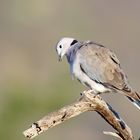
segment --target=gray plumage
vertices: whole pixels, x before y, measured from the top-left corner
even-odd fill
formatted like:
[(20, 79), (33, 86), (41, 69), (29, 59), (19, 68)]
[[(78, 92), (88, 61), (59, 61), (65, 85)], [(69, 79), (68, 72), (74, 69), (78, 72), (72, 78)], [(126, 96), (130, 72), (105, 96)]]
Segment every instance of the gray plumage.
[[(83, 84), (91, 89), (96, 93), (110, 92), (114, 92), (114, 91), (123, 93), (132, 102), (140, 109), (140, 96), (134, 91), (133, 91), (128, 82), (127, 78), (120, 65), (120, 63), (115, 54), (110, 50), (102, 45), (96, 43), (91, 41), (80, 42), (74, 39), (70, 38), (63, 38), (57, 45), (56, 49), (59, 56), (62, 60), (62, 58), (65, 54), (70, 65), (70, 69), (72, 74)], [(63, 52), (63, 56), (62, 53), (62, 51)]]

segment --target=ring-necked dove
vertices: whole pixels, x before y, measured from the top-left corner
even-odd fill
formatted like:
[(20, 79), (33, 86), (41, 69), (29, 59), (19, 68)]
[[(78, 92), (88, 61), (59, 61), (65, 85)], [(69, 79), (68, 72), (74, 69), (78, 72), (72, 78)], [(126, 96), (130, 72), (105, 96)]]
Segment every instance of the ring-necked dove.
[(140, 109), (140, 96), (133, 90), (132, 89), (128, 82), (127, 78), (120, 65), (120, 63), (115, 54), (110, 50), (104, 46), (100, 44), (96, 43), (92, 41), (84, 41), (82, 42), (77, 40), (73, 38), (63, 38), (57, 43), (56, 50), (60, 61), (61, 60), (65, 54), (70, 65), (70, 70), (73, 75), (83, 84), (88, 87), (96, 93), (113, 92), (119, 92), (124, 94), (136, 107)]

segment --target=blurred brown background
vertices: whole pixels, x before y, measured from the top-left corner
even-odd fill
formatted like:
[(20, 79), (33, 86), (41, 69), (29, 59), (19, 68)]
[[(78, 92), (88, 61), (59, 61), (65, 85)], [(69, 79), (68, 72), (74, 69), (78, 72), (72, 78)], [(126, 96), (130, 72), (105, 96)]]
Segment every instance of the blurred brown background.
[[(57, 109), (76, 100), (79, 96), (80, 91), (84, 90), (84, 87), (75, 80), (73, 82), (70, 76), (68, 64), (64, 60), (62, 63), (58, 63), (54, 47), (61, 37), (73, 37), (82, 40), (93, 40), (101, 43), (113, 50), (114, 50), (121, 62), (123, 68), (129, 78), (131, 85), (138, 91), (140, 91), (140, 64), (140, 10), (140, 1), (138, 0), (88, 0), (72, 0), (68, 1), (62, 0), (4, 0), (0, 2), (0, 140), (23, 140), (27, 139), (21, 134), (32, 122), (36, 121), (48, 113)], [(60, 125), (35, 138), (39, 140), (69, 140), (73, 139), (88, 140), (106, 140), (113, 138), (102, 134), (104, 130), (108, 131), (113, 130), (101, 117), (94, 112), (87, 112)], [(131, 127), (136, 138), (140, 137), (140, 111), (131, 104), (126, 98), (119, 94), (109, 95), (102, 95), (120, 114), (124, 120)]]

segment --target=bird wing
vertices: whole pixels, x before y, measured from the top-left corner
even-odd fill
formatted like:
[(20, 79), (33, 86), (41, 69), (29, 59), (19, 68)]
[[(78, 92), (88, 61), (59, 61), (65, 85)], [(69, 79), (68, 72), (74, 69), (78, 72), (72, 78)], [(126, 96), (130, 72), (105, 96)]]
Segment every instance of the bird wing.
[(123, 71), (120, 66), (120, 63), (116, 56), (112, 51), (107, 48), (103, 46), (92, 42), (87, 42), (89, 43), (86, 43), (79, 48), (76, 55), (79, 55), (80, 65), (82, 71), (91, 79), (103, 84), (107, 86), (110, 86), (117, 89), (122, 89), (128, 85), (127, 79)]

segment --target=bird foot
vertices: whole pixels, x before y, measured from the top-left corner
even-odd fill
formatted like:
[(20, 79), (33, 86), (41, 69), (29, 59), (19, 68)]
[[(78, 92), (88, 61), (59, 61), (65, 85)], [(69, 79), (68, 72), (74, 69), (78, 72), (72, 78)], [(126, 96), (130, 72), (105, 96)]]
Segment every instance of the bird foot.
[(95, 92), (94, 90), (90, 89), (89, 90), (85, 90), (79, 94), (82, 96), (84, 95), (82, 94), (89, 93), (94, 93), (96, 97), (97, 96), (102, 94), (102, 92)]
[(94, 94), (96, 95), (95, 96), (101, 95), (103, 93), (99, 92)]

